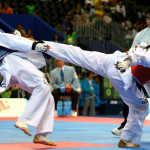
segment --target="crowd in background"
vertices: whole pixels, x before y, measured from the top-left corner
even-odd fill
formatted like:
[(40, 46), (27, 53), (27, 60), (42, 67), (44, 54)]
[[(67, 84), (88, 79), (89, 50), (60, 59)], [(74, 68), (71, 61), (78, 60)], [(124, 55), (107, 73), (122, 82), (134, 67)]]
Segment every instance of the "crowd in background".
[[(78, 38), (77, 31), (73, 28), (74, 24), (80, 25), (83, 26), (89, 26), (93, 28), (94, 28), (105, 36), (104, 39), (106, 40), (110, 40), (111, 38), (109, 34), (110, 30), (107, 30), (107, 28), (110, 28), (110, 23), (115, 22), (119, 23), (122, 27), (126, 29), (127, 31), (126, 35), (124, 35), (124, 39), (126, 40), (126, 43), (130, 45), (132, 42), (137, 32), (141, 30), (146, 27), (145, 20), (145, 15), (144, 11), (142, 7), (141, 8), (139, 7), (137, 12), (131, 15), (129, 14), (133, 12), (132, 11), (129, 7), (128, 10), (125, 5), (125, 1), (119, 0), (86, 0), (80, 1), (70, 0), (72, 1), (66, 0), (59, 0), (57, 3), (52, 1), (52, 3), (61, 4), (65, 11), (63, 11), (61, 15), (55, 17), (55, 18), (60, 21), (54, 21), (53, 27), (64, 35), (64, 39), (63, 43), (73, 44), (74, 45), (78, 45)], [(34, 1), (30, 1), (28, 0), (25, 2), (25, 6), (19, 9), (22, 9), (22, 14), (37, 14), (38, 16), (39, 9), (36, 4), (38, 2)], [(3, 3), (0, 0), (0, 13), (2, 13), (13, 14), (14, 12), (13, 8), (9, 6), (7, 2)], [(42, 2), (44, 3), (51, 0), (43, 0)], [(32, 30), (29, 30), (27, 34), (31, 34)], [(49, 18), (54, 18), (50, 14)], [(55, 10), (54, 14), (58, 13)]]
[[(26, 14), (36, 14), (36, 11), (34, 3), (31, 1), (27, 1), (26, 5), (22, 8), (20, 9), (23, 9), (23, 13)], [(0, 13), (9, 14), (14, 14), (13, 8), (10, 6), (9, 5), (7, 2), (1, 3), (0, 1)]]

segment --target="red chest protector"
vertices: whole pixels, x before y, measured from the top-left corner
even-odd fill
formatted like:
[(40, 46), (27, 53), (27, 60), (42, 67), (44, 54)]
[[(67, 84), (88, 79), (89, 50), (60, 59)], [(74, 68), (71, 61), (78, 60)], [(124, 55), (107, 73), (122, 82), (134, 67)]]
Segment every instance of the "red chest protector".
[(150, 80), (150, 68), (145, 67), (141, 65), (137, 65), (135, 66), (131, 66), (131, 71), (134, 77), (143, 85)]

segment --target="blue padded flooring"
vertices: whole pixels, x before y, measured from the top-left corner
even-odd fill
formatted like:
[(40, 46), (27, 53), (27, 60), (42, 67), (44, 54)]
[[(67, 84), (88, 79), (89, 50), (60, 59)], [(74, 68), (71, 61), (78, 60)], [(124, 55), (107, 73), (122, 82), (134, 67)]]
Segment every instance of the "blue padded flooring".
[[(118, 137), (112, 134), (111, 131), (114, 128), (119, 126), (115, 124), (97, 123), (76, 122), (60, 121), (55, 121), (54, 126), (54, 133), (47, 136), (53, 141), (58, 142), (64, 142), (62, 141), (69, 142), (75, 142), (88, 143), (99, 144), (116, 145), (114, 146), (94, 147), (89, 147), (69, 148), (55, 148), (53, 149), (60, 150), (128, 150), (136, 150), (134, 149), (141, 150), (150, 150), (150, 127), (148, 126), (144, 126), (143, 130), (143, 134), (141, 142), (141, 148), (119, 148), (118, 149), (117, 144), (120, 139), (120, 137)], [(33, 135), (32, 136), (28, 136), (18, 129), (17, 130), (14, 126), (15, 121), (0, 121), (0, 143), (32, 143), (33, 137), (34, 137), (35, 129), (34, 127), (29, 127), (29, 129)], [(1, 145), (0, 146), (0, 150), (2, 150)], [(49, 149), (49, 148), (45, 148), (47, 149)], [(43, 150), (42, 149), (38, 149), (41, 150)]]

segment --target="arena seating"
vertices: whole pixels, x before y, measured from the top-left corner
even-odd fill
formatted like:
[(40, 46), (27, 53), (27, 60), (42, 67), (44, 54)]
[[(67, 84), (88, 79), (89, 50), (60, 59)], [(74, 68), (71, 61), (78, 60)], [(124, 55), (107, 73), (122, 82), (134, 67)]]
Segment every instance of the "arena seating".
[[(58, 0), (44, 0), (46, 1), (38, 0), (32, 0), (32, 1), (35, 6), (36, 14), (39, 16), (48, 23), (54, 27), (57, 23), (63, 21), (60, 19), (64, 18), (68, 11), (72, 9), (73, 7), (73, 5), (71, 1), (67, 1), (69, 2), (66, 4), (64, 4)], [(25, 0), (12, 0), (14, 1), (6, 0), (1, 0), (1, 3), (5, 3), (6, 2), (9, 6), (13, 8), (14, 12), (14, 14), (25, 14), (26, 12), (26, 4), (27, 4), (31, 1)]]

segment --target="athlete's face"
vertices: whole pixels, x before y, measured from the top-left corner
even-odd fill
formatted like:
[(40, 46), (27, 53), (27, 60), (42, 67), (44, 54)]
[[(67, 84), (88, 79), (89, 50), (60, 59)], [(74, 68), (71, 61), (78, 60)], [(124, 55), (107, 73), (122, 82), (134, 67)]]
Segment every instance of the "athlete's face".
[(147, 25), (150, 29), (150, 14), (147, 14), (146, 20), (147, 24)]

